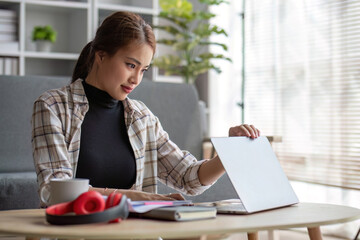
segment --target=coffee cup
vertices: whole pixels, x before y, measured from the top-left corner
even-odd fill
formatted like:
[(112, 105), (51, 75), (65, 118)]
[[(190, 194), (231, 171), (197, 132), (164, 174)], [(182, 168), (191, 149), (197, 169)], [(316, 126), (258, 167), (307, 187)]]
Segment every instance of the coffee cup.
[(83, 193), (88, 191), (89, 187), (89, 179), (78, 178), (68, 179), (59, 179), (55, 178), (50, 180), (49, 188), (50, 194), (49, 200), (47, 201), (42, 201), (48, 203), (47, 205), (49, 206), (60, 203), (65, 202), (73, 201), (74, 200), (80, 195)]

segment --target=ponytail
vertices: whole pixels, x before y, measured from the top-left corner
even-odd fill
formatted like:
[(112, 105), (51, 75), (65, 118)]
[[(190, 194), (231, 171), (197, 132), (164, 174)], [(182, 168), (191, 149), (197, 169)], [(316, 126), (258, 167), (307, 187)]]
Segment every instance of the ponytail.
[(92, 41), (85, 46), (80, 54), (80, 55), (75, 66), (72, 77), (72, 81), (70, 82), (73, 82), (80, 78), (85, 80), (90, 70), (93, 63), (94, 57), (94, 52), (92, 49)]

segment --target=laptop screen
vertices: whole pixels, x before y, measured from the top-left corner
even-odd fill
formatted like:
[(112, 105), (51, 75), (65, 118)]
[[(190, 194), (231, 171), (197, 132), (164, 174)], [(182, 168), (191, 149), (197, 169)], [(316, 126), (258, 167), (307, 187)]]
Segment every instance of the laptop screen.
[(243, 203), (245, 208), (249, 212), (255, 212), (290, 205), (298, 203), (298, 199), (289, 182), (268, 140), (265, 136), (260, 136), (259, 138), (253, 139), (246, 137), (236, 137), (210, 138), (235, 190)]

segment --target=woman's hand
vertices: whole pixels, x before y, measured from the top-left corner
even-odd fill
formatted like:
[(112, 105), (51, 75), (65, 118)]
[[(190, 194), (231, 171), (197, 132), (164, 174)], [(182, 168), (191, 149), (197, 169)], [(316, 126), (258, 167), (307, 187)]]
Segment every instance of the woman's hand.
[(229, 130), (229, 136), (245, 136), (253, 138), (256, 138), (260, 136), (260, 131), (252, 125), (244, 124), (238, 126), (232, 127)]
[(155, 200), (170, 201), (181, 200), (185, 200), (185, 199), (180, 193), (162, 194), (157, 194), (140, 191), (134, 190), (115, 189), (107, 188), (98, 188), (90, 187), (89, 190), (96, 191), (102, 194), (107, 196), (113, 192), (115, 191), (119, 193), (124, 194), (129, 198), (134, 201), (150, 201)]
[(140, 191), (132, 190), (117, 190), (120, 192), (124, 191), (124, 194), (133, 201), (152, 201), (157, 200), (166, 201), (185, 200), (185, 199), (180, 193), (162, 194), (157, 194), (144, 192)]
[[(206, 186), (211, 184), (220, 178), (225, 172), (225, 170), (223, 166), (219, 157), (220, 156), (217, 156), (203, 163), (200, 167), (198, 173), (199, 179), (202, 184)], [(229, 130), (229, 136), (245, 136), (253, 138), (256, 138), (260, 136), (260, 131), (252, 125), (244, 124), (238, 126), (232, 127)]]

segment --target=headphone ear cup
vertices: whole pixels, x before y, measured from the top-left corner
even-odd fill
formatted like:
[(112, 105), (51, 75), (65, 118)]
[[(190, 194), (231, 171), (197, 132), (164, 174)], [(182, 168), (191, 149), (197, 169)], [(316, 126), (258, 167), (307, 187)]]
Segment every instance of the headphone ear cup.
[(106, 209), (117, 205), (120, 203), (122, 196), (122, 194), (121, 193), (117, 193), (113, 192), (114, 193), (111, 193), (108, 197), (106, 201)]
[[(121, 193), (117, 193), (113, 192), (114, 193), (111, 193), (108, 197), (106, 201), (106, 209), (113, 207), (119, 204), (122, 198), (122, 194)], [(109, 221), (109, 223), (117, 223), (121, 221), (121, 220), (122, 219), (119, 218)]]
[(89, 192), (82, 193), (74, 202), (73, 207), (73, 211), (78, 215), (90, 214), (92, 213), (104, 211), (105, 207), (105, 202), (101, 194), (95, 191), (87, 191)]
[(73, 207), (74, 201), (70, 201), (72, 202), (67, 202), (54, 205), (47, 208), (46, 211), (48, 214), (59, 215), (63, 215), (67, 213), (73, 212)]

